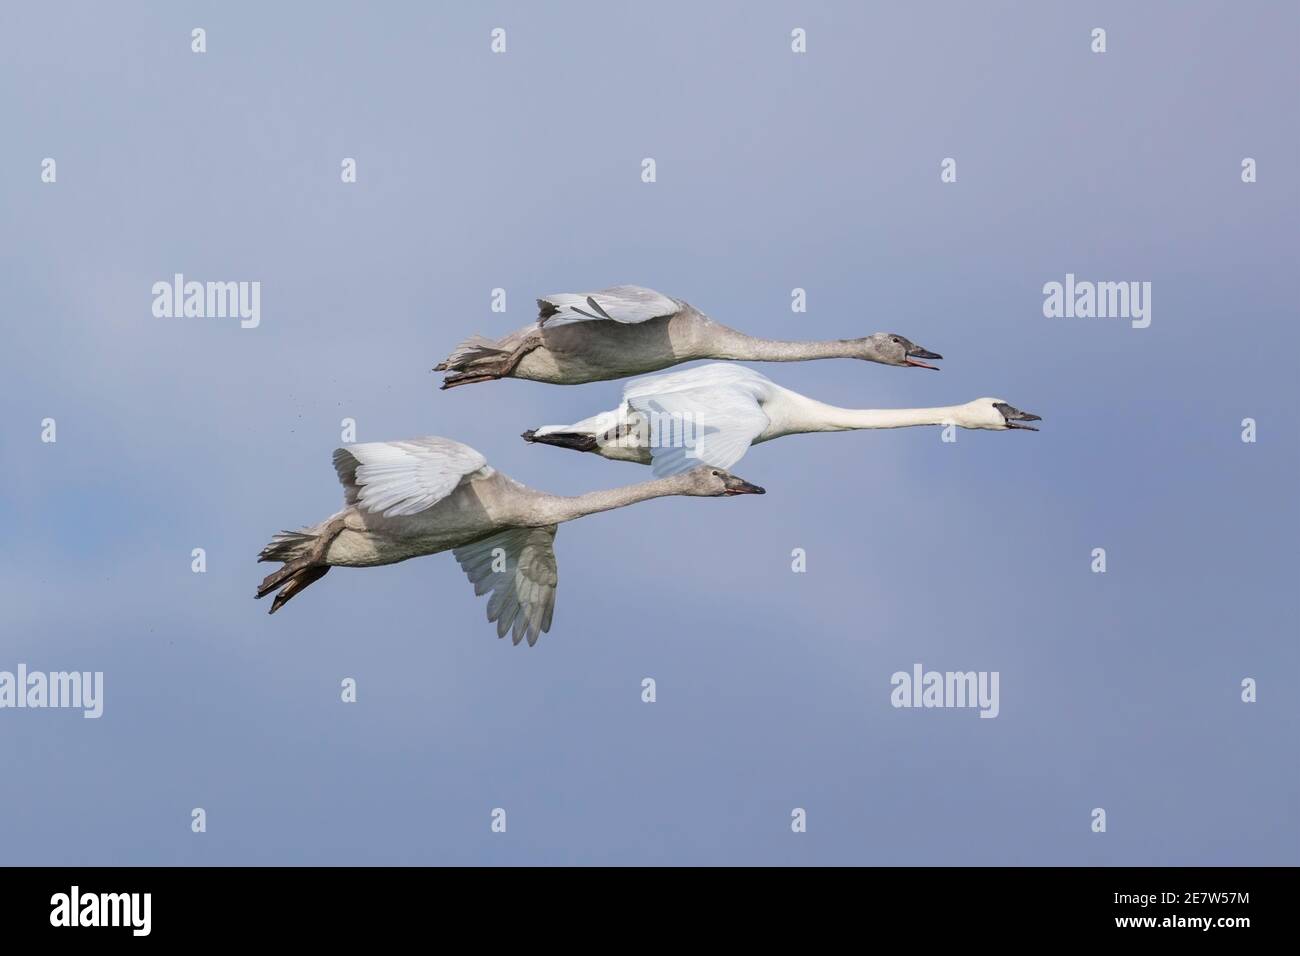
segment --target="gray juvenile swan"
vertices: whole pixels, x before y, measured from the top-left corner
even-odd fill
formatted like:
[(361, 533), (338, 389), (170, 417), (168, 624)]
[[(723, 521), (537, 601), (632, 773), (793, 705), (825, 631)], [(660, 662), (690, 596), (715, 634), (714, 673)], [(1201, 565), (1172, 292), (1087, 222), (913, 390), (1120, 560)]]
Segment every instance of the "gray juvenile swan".
[(551, 295), (538, 300), (539, 316), (537, 323), (518, 330), (497, 341), (476, 335), (461, 343), (450, 356), (433, 370), (447, 372), (442, 389), (510, 377), (554, 384), (577, 384), (647, 373), (696, 359), (767, 361), (796, 361), (833, 358), (855, 358), (888, 365), (937, 369), (922, 360), (943, 358), (894, 333), (876, 333), (864, 338), (826, 341), (781, 341), (751, 336), (717, 323), (687, 303), (643, 287), (622, 285), (591, 293)]
[(551, 625), (558, 571), (552, 546), (558, 523), (659, 497), (674, 495), (715, 497), (765, 493), (763, 489), (719, 469), (703, 465), (676, 476), (569, 497), (530, 489), (489, 466), (479, 451), (447, 438), (427, 437), (410, 440), (356, 444), (335, 450), (332, 460), (345, 493), (345, 508), (316, 526), (276, 534), (258, 559), (285, 563), (261, 582), (255, 595), (259, 599), (278, 589), (270, 614), (334, 567), (372, 567), (451, 550), (479, 594), (493, 591), (487, 607), (487, 620), (496, 622), (498, 637), (512, 630), (514, 644), (525, 638), (531, 646)]
[(1039, 416), (1020, 410), (998, 398), (980, 398), (962, 405), (907, 409), (849, 409), (826, 404), (779, 386), (753, 369), (720, 363), (633, 380), (625, 386), (621, 405), (572, 425), (546, 426), (522, 433), (524, 440), (595, 453), (609, 459), (652, 464), (656, 476), (675, 474), (703, 464), (729, 469), (752, 445), (791, 434), (949, 424), (968, 429), (1007, 430), (1037, 430), (1023, 422), (1040, 420)]

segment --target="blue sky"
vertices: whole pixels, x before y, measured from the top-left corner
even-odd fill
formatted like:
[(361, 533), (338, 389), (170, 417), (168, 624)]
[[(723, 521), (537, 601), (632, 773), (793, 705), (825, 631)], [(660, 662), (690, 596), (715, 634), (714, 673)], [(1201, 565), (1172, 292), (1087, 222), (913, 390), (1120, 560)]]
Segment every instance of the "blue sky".
[[(104, 671), (104, 713), (0, 710), (0, 845), (5, 863), (103, 864), (382, 863), (1297, 864), (1297, 735), (1295, 326), (1297, 11), (1290, 3), (842, 5), (838, 3), (498, 4), (494, 5), (8, 4), (0, 14), (4, 326), (0, 668)], [(534, 649), (499, 641), (450, 555), (331, 575), (272, 618), (252, 594), (269, 534), (326, 517), (341, 501), (329, 459), (346, 416), (366, 441), (439, 433), (468, 443), (524, 483), (567, 494), (644, 479), (648, 470), (522, 443), (522, 429), (577, 420), (616, 403), (619, 382), (563, 388), (516, 381), (438, 392), (430, 368), (468, 333), (502, 334), (531, 320), (534, 296), (628, 282), (655, 287), (747, 332), (785, 338), (838, 338), (895, 330), (946, 356), (939, 375), (846, 361), (762, 366), (776, 382), (827, 402), (858, 407), (946, 405), (992, 394), (1045, 417), (1040, 434), (967, 432), (945, 445), (936, 429), (792, 437), (753, 449), (735, 471), (769, 489), (766, 498), (657, 501), (561, 527), (556, 623)], [(931, 669), (999, 671), (1001, 714), (891, 708), (889, 675), (919, 662)], [(262, 282), (262, 322), (154, 318), (150, 287), (173, 276)], [(1065, 277), (1153, 283), (1153, 323), (1043, 317), (1042, 285)], [(489, 31), (506, 28), (508, 53), (489, 53)], [(358, 183), (340, 183), (342, 158), (358, 159)], [(958, 182), (939, 183), (942, 158), (957, 159)], [(358, 703), (339, 702), (343, 677), (357, 679)], [(206, 28), (208, 53), (190, 52), (191, 28)], [(1257, 159), (1258, 183), (1241, 183), (1241, 158)], [(791, 833), (791, 808), (807, 809), (808, 833)], [(1258, 703), (1240, 702), (1242, 678), (1258, 680)], [(807, 289), (808, 313), (789, 311), (793, 287)], [(792, 28), (807, 29), (808, 53), (790, 52)], [(57, 159), (58, 183), (40, 182), (42, 158)], [(508, 832), (490, 833), (492, 808), (507, 809)], [(507, 289), (507, 314), (488, 310), (494, 287)], [(208, 572), (190, 573), (192, 548), (206, 548)], [(190, 832), (192, 807), (207, 810), (207, 833)], [(1107, 833), (1090, 832), (1092, 808), (1107, 809)], [(1107, 573), (1089, 571), (1094, 547), (1107, 548)], [(1096, 26), (1108, 30), (1105, 55), (1088, 49)], [(645, 156), (656, 158), (658, 182), (639, 181)], [(1257, 443), (1239, 440), (1244, 417), (1258, 421)], [(807, 573), (790, 572), (792, 548), (807, 551)], [(45, 417), (57, 419), (57, 443), (39, 441)], [(657, 680), (657, 703), (640, 701), (645, 676)]]

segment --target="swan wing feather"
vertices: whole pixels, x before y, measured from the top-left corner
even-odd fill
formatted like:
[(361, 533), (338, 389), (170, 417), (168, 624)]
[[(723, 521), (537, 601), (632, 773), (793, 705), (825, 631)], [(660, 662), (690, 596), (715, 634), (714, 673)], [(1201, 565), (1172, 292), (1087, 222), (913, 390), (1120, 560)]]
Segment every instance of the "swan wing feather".
[(643, 396), (703, 387), (741, 388), (758, 397), (765, 395), (775, 388), (774, 384), (769, 378), (748, 367), (729, 362), (715, 362), (681, 370), (644, 376), (633, 379), (624, 386), (623, 396), (626, 401)]
[(427, 510), (452, 492), (463, 480), (486, 466), (486, 458), (475, 449), (450, 439), (431, 436), (422, 438), (387, 442), (358, 443), (334, 450), (333, 461), (348, 504), (354, 504), (362, 510), (390, 517), (411, 515)]
[(757, 398), (748, 388), (705, 386), (637, 395), (628, 399), (629, 407), (644, 417), (654, 472), (657, 478), (681, 473), (703, 464), (728, 469), (742, 458), (754, 440), (768, 427), (769, 421)]
[(626, 324), (634, 324), (674, 314), (682, 309), (683, 303), (648, 288), (628, 285), (620, 285), (590, 293), (561, 293), (545, 296), (537, 300), (539, 308), (538, 326), (584, 321), (610, 321)]
[(487, 605), (487, 619), (496, 622), (499, 638), (511, 631), (513, 644), (525, 640), (532, 647), (541, 635), (549, 630), (553, 613), (558, 575), (553, 545), (556, 525), (535, 528), (512, 528), (453, 550), (454, 556), (474, 586), (476, 595), (492, 592)]

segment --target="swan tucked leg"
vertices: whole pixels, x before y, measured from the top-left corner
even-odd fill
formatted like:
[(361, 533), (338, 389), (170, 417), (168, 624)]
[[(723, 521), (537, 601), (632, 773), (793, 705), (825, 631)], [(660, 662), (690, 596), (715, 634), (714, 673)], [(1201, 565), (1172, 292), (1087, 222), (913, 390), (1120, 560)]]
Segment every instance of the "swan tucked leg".
[(259, 599), (282, 587), (272, 603), (269, 613), (274, 613), (295, 595), (325, 575), (329, 569), (325, 559), (330, 543), (344, 528), (344, 517), (340, 515), (332, 518), (314, 532), (286, 532), (276, 536), (259, 556), (259, 561), (284, 560), (282, 567), (264, 578), (254, 596)]
[(523, 357), (543, 344), (540, 333), (534, 333), (527, 336), (511, 351), (480, 348), (459, 362), (453, 362), (455, 356), (436, 367), (434, 371), (449, 370), (441, 386), (443, 390), (461, 385), (495, 380), (511, 376)]

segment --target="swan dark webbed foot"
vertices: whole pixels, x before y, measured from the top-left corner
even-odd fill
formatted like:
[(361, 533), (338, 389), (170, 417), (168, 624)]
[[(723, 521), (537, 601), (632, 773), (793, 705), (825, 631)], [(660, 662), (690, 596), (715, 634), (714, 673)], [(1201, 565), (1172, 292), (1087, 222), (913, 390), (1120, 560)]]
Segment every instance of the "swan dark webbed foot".
[(447, 375), (439, 389), (444, 390), (462, 385), (496, 380), (505, 377), (505, 373), (493, 372), (486, 372), (477, 370), (473, 372), (462, 372)]
[(291, 579), (277, 594), (268, 613), (273, 614), (295, 595), (325, 575), (330, 569), (328, 565), (318, 565), (306, 568)]

